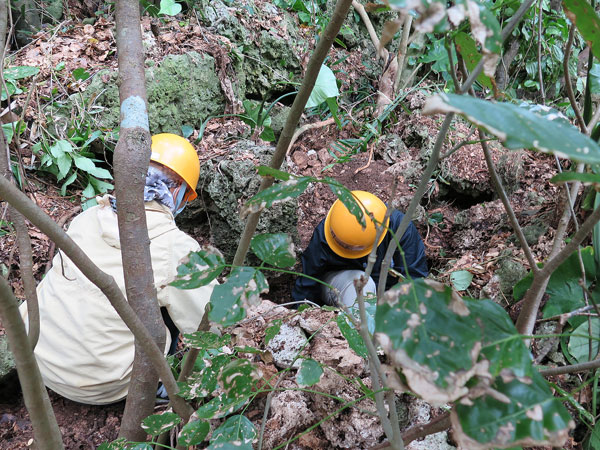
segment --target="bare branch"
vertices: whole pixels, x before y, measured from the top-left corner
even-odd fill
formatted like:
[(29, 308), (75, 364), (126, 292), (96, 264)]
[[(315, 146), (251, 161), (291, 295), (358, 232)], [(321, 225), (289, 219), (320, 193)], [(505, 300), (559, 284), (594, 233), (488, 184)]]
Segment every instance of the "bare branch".
[(568, 97), (575, 114), (580, 130), (585, 133), (587, 129), (586, 125), (575, 97), (570, 76), (569, 67), (569, 61), (573, 42), (575, 34), (575, 26), (573, 23), (570, 28), (568, 39), (565, 48), (563, 63), (563, 69), (565, 80), (565, 85)]
[[(19, 312), (17, 301), (4, 277), (0, 276), (0, 318), (7, 334), (16, 365), (26, 407), (29, 413), (35, 435), (35, 447), (42, 450), (64, 449), (62, 439), (55, 416), (36, 361), (32, 351), (24, 325)], [(1, 182), (7, 182), (3, 178)]]

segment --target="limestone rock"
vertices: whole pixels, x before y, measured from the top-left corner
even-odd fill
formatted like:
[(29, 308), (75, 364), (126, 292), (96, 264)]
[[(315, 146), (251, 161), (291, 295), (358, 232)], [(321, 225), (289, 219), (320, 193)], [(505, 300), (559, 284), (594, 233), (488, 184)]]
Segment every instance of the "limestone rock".
[(0, 335), (0, 381), (2, 380), (10, 373), (16, 368), (14, 358), (12, 353), (8, 347), (8, 340), (6, 335)]
[[(212, 236), (214, 245), (225, 255), (228, 262), (232, 260), (246, 221), (240, 217), (240, 207), (257, 192), (262, 178), (255, 172), (258, 165), (268, 165), (274, 150), (272, 147), (259, 145), (249, 141), (239, 141), (229, 152), (226, 157), (216, 157), (202, 164), (198, 187), (199, 199), (189, 205), (178, 217), (178, 222), (182, 229), (191, 233)], [(297, 200), (291, 200), (277, 204), (263, 211), (260, 217), (256, 233), (279, 232), (289, 233), (297, 245)], [(202, 226), (209, 226), (210, 230), (200, 230), (196, 233), (192, 230)], [(285, 164), (281, 170), (287, 170)]]
[[(223, 113), (225, 106), (225, 100), (216, 71), (214, 58), (210, 55), (191, 52), (184, 55), (168, 55), (157, 67), (151, 67), (146, 70), (146, 80), (150, 129), (152, 134), (166, 132), (181, 134), (181, 125), (187, 125), (198, 129), (209, 116)], [(116, 71), (102, 71), (96, 74), (81, 98), (80, 94), (71, 96), (70, 101), (78, 104), (89, 105), (93, 103), (95, 110), (100, 111), (95, 116), (100, 126), (104, 128), (113, 129), (119, 125), (120, 117), (120, 105)], [(60, 127), (63, 120), (68, 122), (69, 117), (60, 117), (60, 111), (56, 111), (58, 115), (54, 126)], [(63, 110), (70, 111), (70, 107)]]
[[(379, 443), (383, 435), (383, 431), (377, 414), (369, 414), (365, 411), (376, 412), (374, 400), (363, 400), (355, 405), (355, 407), (347, 409), (321, 424), (320, 427), (330, 444), (330, 448), (363, 449), (369, 448)], [(358, 398), (360, 394), (355, 384), (350, 383), (334, 372), (326, 370), (320, 380), (312, 389), (328, 393), (349, 401)], [(341, 403), (331, 398), (316, 394), (310, 394), (313, 401), (313, 409), (320, 418), (333, 413), (339, 409)], [(369, 386), (370, 380), (366, 379), (362, 381)]]
[[(306, 428), (316, 421), (315, 415), (311, 409), (309, 399), (307, 394), (299, 391), (286, 390), (274, 395), (272, 400), (270, 417), (267, 421), (265, 428), (265, 439), (263, 443), (263, 448), (269, 450), (291, 438), (301, 430)], [(295, 386), (291, 381), (281, 383), (283, 388), (294, 388)], [(316, 448), (325, 448), (317, 446)]]
[(307, 346), (307, 340), (302, 330), (298, 327), (291, 326), (286, 323), (283, 323), (278, 334), (269, 341), (266, 347), (273, 356), (274, 364), (280, 368), (286, 368), (290, 367), (299, 368), (302, 361), (298, 356)]

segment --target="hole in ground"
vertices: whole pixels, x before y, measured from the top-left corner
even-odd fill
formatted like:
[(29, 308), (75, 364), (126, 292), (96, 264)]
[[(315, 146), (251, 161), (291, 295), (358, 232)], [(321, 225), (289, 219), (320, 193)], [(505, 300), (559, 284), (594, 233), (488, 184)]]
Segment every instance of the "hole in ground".
[(468, 192), (458, 190), (454, 187), (440, 184), (440, 190), (436, 200), (450, 203), (457, 208), (462, 210), (471, 208), (473, 206), (478, 204), (495, 200), (495, 196), (493, 192), (485, 192), (473, 190)]

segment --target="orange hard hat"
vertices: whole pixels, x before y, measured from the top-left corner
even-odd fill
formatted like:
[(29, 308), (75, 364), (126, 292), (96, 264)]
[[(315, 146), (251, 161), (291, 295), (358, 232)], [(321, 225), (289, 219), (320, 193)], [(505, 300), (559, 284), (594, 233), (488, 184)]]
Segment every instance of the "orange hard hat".
[(183, 199), (189, 201), (193, 200), (197, 197), (196, 188), (198, 182), (200, 171), (200, 164), (196, 151), (190, 142), (186, 139), (180, 136), (169, 133), (163, 133), (152, 136), (151, 155), (151, 160), (164, 166), (170, 169), (182, 178), (188, 184), (188, 191)]
[[(331, 249), (339, 256), (352, 259), (363, 257), (369, 254), (375, 241), (377, 231), (376, 224), (380, 225), (384, 220), (387, 208), (385, 204), (375, 195), (365, 191), (351, 191), (363, 211), (366, 227), (362, 226), (356, 218), (339, 199), (334, 202), (327, 215), (324, 226), (326, 240)], [(379, 245), (387, 232), (383, 232), (377, 244)], [(387, 230), (389, 217), (384, 226)]]

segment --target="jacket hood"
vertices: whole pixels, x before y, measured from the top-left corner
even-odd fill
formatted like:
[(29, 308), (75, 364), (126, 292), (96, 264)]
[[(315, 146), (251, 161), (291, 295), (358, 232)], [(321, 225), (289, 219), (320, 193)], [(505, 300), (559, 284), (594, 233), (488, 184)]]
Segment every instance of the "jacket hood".
[[(110, 194), (105, 196), (96, 198), (98, 205), (96, 211), (101, 237), (109, 246), (120, 249), (120, 245), (117, 215), (110, 204)], [(170, 209), (155, 201), (145, 203), (146, 216), (149, 238), (151, 240), (167, 232), (177, 229), (173, 215)]]

